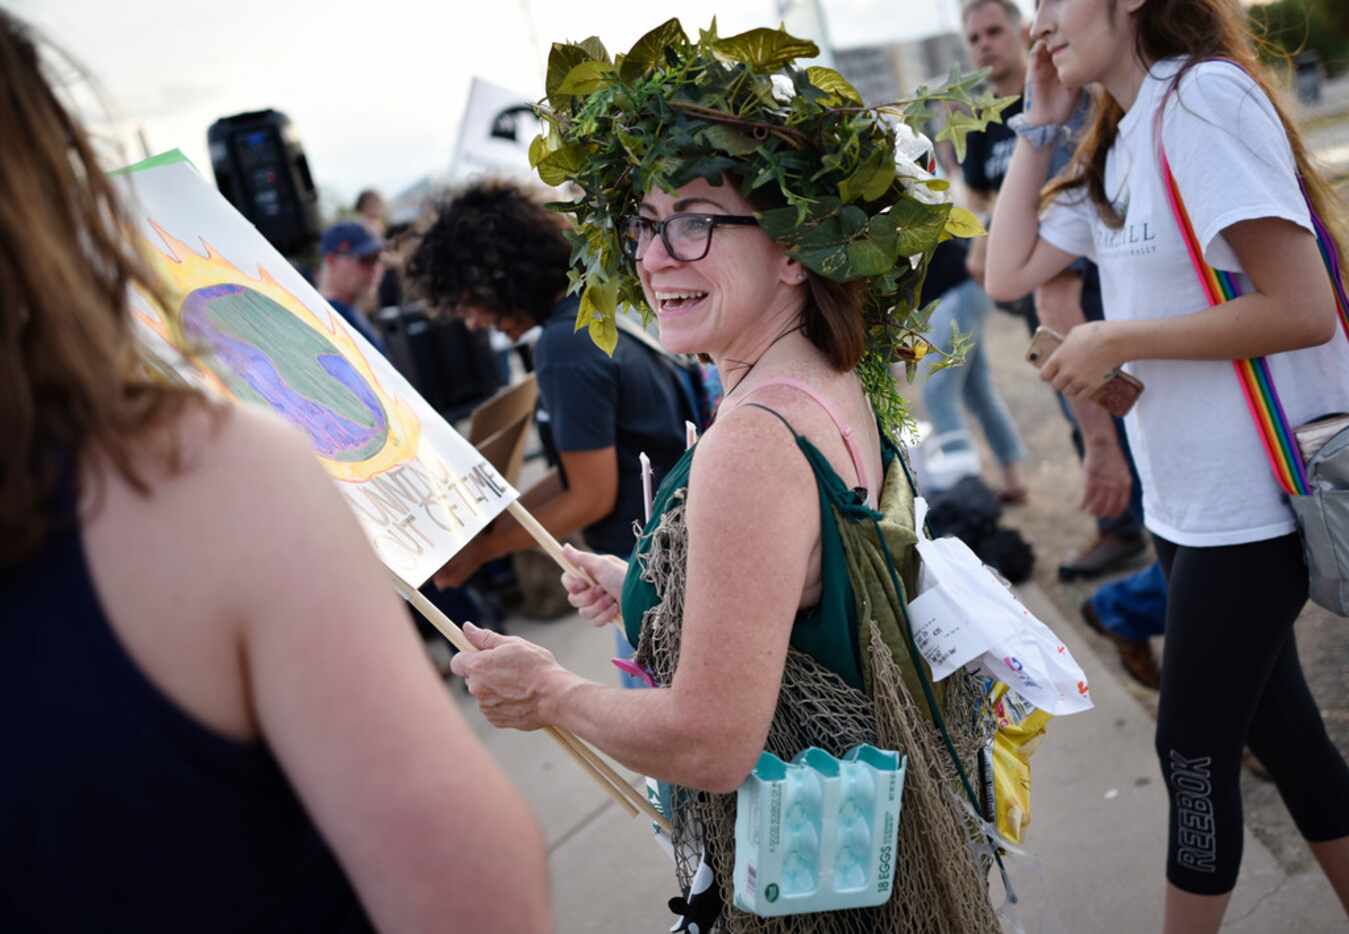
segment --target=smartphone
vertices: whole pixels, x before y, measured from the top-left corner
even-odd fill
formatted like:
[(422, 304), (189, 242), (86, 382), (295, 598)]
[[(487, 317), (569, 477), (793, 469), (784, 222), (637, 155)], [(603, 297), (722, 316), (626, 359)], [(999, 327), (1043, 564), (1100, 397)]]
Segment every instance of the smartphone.
[(1026, 360), (1039, 369), (1063, 342), (1063, 337), (1053, 330), (1044, 326), (1039, 326), (1034, 334), (1026, 354)]
[[(1144, 388), (1144, 384), (1133, 376), (1117, 370), (1111, 379), (1092, 393), (1089, 397), (1115, 417), (1122, 417), (1133, 407)], [(1027, 361), (1039, 368), (1063, 342), (1063, 337), (1052, 329), (1042, 326), (1034, 334), (1026, 354)]]

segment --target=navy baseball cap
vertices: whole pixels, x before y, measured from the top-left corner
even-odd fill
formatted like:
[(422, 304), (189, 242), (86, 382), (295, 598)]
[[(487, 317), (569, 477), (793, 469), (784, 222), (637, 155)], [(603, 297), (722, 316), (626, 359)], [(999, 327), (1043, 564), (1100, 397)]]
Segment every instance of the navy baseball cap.
[(381, 252), (384, 248), (383, 240), (374, 236), (363, 224), (355, 222), (340, 222), (328, 228), (322, 235), (320, 243), (320, 251), (322, 255), (343, 254), (364, 258)]

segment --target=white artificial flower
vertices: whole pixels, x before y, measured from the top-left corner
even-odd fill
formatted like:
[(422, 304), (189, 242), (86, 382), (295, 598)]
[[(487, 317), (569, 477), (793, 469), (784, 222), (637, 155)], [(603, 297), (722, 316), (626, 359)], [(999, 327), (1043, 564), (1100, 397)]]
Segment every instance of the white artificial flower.
[(933, 144), (925, 135), (915, 130), (905, 121), (894, 118), (888, 118), (887, 122), (894, 128), (896, 136), (896, 153), (897, 159), (904, 158), (916, 164), (926, 161), (928, 156), (933, 150)]
[(946, 203), (951, 200), (950, 190), (936, 190), (927, 183), (938, 178), (924, 167), (929, 161), (934, 149), (932, 141), (902, 120), (891, 118), (886, 121), (894, 128), (896, 139), (895, 154), (897, 174), (905, 191), (921, 203), (932, 205)]
[(778, 73), (770, 75), (772, 93), (775, 99), (783, 103), (789, 103), (796, 95), (795, 85), (788, 76)]

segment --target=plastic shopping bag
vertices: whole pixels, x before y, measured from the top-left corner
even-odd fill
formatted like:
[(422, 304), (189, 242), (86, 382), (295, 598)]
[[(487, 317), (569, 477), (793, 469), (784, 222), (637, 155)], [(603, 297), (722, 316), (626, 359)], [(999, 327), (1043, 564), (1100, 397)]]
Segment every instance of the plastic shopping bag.
[(1034, 706), (1059, 717), (1092, 708), (1086, 677), (1061, 640), (1017, 600), (1009, 588), (995, 576), (961, 540), (953, 538), (929, 539), (924, 530), (927, 505), (922, 497), (916, 498), (917, 549), (922, 559), (918, 597), (910, 602), (908, 610), (916, 644), (932, 668), (934, 680), (940, 680), (964, 665), (978, 669), (992, 679), (1006, 684)]

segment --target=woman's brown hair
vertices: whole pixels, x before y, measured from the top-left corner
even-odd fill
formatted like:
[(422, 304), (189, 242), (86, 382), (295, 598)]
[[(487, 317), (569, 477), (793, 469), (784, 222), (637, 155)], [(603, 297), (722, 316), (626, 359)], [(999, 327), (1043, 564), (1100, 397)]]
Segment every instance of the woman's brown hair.
[[(806, 269), (807, 300), (802, 311), (801, 327), (804, 334), (825, 356), (832, 368), (839, 372), (851, 371), (859, 364), (866, 350), (866, 327), (863, 314), (863, 305), (866, 288), (866, 281), (838, 282)], [(756, 211), (763, 212), (784, 206), (786, 202), (776, 187), (765, 186), (749, 192), (745, 197)], [(744, 194), (746, 186), (742, 178), (732, 169), (726, 176), (738, 185)]]
[[(0, 173), (0, 436), (6, 440), (0, 452), (0, 567), (13, 564), (35, 551), (52, 526), (51, 501), (61, 476), (90, 445), (100, 450), (123, 477), (143, 494), (149, 489), (133, 462), (133, 453), (148, 429), (164, 423), (199, 395), (184, 388), (154, 382), (145, 375), (134, 340), (127, 302), (131, 286), (162, 302), (162, 287), (128, 243), (130, 227), (116, 192), (99, 164), (87, 134), (72, 117), (44, 73), (37, 43), (24, 23), (0, 9)], [(169, 464), (177, 463), (177, 450), (171, 443), (163, 452)]]
[[(1202, 61), (1224, 59), (1239, 64), (1268, 96), (1284, 128), (1311, 204), (1333, 235), (1343, 264), (1346, 239), (1336, 196), (1311, 161), (1300, 134), (1266, 76), (1256, 53), (1256, 39), (1248, 28), (1245, 12), (1237, 0), (1148, 0), (1137, 13), (1135, 55), (1149, 66), (1164, 59), (1183, 56), (1189, 58), (1174, 78), (1176, 87), (1189, 69)], [(1090, 124), (1074, 156), (1073, 169), (1047, 187), (1044, 196), (1047, 201), (1062, 192), (1084, 187), (1105, 222), (1112, 227), (1122, 226), (1123, 220), (1114, 208), (1105, 186), (1106, 161), (1125, 111), (1107, 94), (1098, 94)], [(1108, 0), (1109, 15), (1114, 20), (1119, 0)]]

